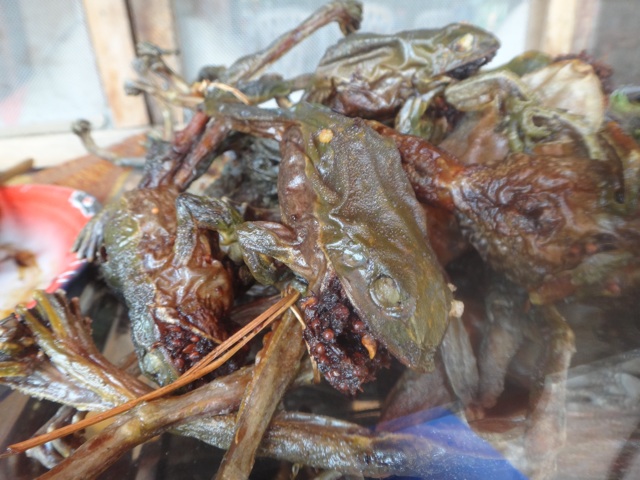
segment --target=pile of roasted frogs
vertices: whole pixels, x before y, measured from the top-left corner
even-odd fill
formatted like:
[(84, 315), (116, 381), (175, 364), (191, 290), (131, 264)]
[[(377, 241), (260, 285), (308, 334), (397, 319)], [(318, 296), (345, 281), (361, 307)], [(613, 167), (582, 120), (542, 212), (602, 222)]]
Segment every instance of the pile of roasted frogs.
[[(215, 478), (248, 478), (257, 456), (278, 460), (279, 471), (295, 469), (299, 478), (412, 476), (441, 478), (461, 461), (459, 455), (405, 427), (422, 414), (445, 406), (531, 478), (552, 477), (565, 436), (565, 383), (577, 343), (566, 316), (577, 306), (595, 311), (610, 322), (631, 323), (640, 306), (640, 148), (637, 142), (639, 114), (622, 90), (609, 97), (610, 70), (582, 54), (556, 58), (530, 51), (499, 67), (485, 67), (500, 46), (494, 35), (466, 23), (388, 35), (356, 33), (363, 13), (357, 1), (332, 1), (260, 52), (241, 58), (229, 67), (206, 67), (191, 84), (166, 65), (162, 49), (143, 43), (135, 64), (139, 77), (126, 86), (131, 94), (146, 93), (166, 110), (164, 135), (151, 136), (139, 186), (110, 203), (87, 225), (75, 244), (77, 254), (98, 265), (101, 277), (127, 307), (137, 362), (111, 363), (97, 350), (78, 301), (39, 292), (34, 308), (21, 307), (0, 324), (0, 375), (3, 383), (28, 394), (66, 405), (47, 428), (51, 430), (86, 412), (103, 412), (162, 387), (185, 384), (179, 390), (135, 405), (99, 433), (81, 432), (27, 451), (51, 469), (45, 478), (86, 478), (98, 475), (132, 448), (166, 431), (193, 437), (226, 450)], [(302, 39), (334, 20), (346, 35), (327, 51), (314, 72), (290, 79), (264, 70)], [(327, 417), (318, 393), (332, 388), (349, 401), (374, 391), (379, 395), (366, 426), (353, 423), (357, 416)], [(278, 319), (254, 339), (252, 317), (280, 306)], [(177, 105), (190, 113), (186, 127), (174, 130), (171, 114)], [(204, 189), (194, 193), (192, 182), (205, 180), (213, 164), (223, 172)], [(91, 150), (97, 150), (85, 121), (73, 126)], [(238, 337), (245, 341), (210, 368), (211, 352), (226, 352)]]

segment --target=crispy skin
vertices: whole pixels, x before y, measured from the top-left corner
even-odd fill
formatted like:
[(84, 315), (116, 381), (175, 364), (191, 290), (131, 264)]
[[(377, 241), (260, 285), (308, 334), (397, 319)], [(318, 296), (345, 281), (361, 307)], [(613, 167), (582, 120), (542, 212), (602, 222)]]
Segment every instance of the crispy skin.
[(537, 303), (549, 303), (573, 294), (618, 297), (636, 293), (640, 285), (635, 258), (640, 254), (640, 218), (637, 212), (621, 214), (624, 189), (617, 162), (596, 160), (575, 156), (531, 155), (516, 153), (493, 165), (463, 166), (451, 155), (416, 136), (404, 135), (380, 124), (371, 123), (376, 130), (395, 141), (401, 154), (403, 165), (419, 200), (454, 212), (465, 236), (493, 268), (506, 274), (512, 280), (535, 294), (533, 298)]

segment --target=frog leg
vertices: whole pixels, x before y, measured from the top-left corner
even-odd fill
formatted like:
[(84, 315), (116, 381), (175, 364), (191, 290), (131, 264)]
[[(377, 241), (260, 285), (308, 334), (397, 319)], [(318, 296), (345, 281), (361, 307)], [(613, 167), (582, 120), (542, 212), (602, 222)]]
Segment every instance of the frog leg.
[(191, 85), (165, 62), (164, 56), (170, 54), (176, 55), (178, 51), (171, 51), (163, 49), (147, 41), (143, 41), (138, 43), (136, 47), (137, 58), (133, 65), (135, 70), (141, 75), (146, 76), (152, 73), (160, 77), (170, 90), (183, 94), (189, 94), (191, 91)]
[(429, 141), (433, 141), (432, 139), (439, 136), (436, 132), (437, 126), (433, 119), (425, 118), (425, 114), (428, 108), (435, 97), (443, 93), (448, 81), (442, 80), (431, 84), (424, 93), (410, 97), (405, 101), (395, 118), (395, 129), (404, 134), (409, 134), (419, 136)]
[(568, 371), (575, 348), (574, 333), (558, 310), (551, 305), (532, 309), (533, 320), (540, 325), (546, 347), (544, 357), (538, 363), (543, 369), (539, 379), (534, 379), (529, 401), (530, 409), (524, 435), (524, 448), (528, 464), (526, 474), (532, 478), (545, 478), (554, 471), (557, 455), (566, 440), (566, 384)]
[(526, 300), (526, 293), (514, 284), (502, 276), (491, 280), (490, 290), (485, 300), (486, 319), (483, 325), (483, 331), (477, 363), (479, 371), (479, 401), (483, 408), (493, 408), (503, 391), (509, 365), (523, 342), (523, 332), (527, 318), (524, 312), (524, 307)]
[[(147, 42), (138, 45), (139, 58), (134, 65), (143, 78), (137, 81), (129, 82), (126, 87), (129, 94), (148, 93), (161, 101), (166, 108), (170, 105), (178, 105), (188, 108), (194, 108), (203, 101), (203, 88), (216, 85), (224, 88), (214, 88), (206, 95), (210, 102), (219, 102), (229, 98), (229, 90), (235, 91), (237, 97), (240, 92), (236, 87), (237, 82), (254, 80), (268, 66), (280, 58), (291, 49), (317, 30), (330, 23), (336, 21), (345, 35), (358, 29), (362, 18), (362, 8), (359, 2), (352, 0), (336, 0), (318, 9), (298, 26), (280, 36), (264, 49), (239, 59), (228, 68), (208, 68), (202, 72), (201, 81), (191, 86), (165, 63), (161, 55), (168, 53)], [(284, 83), (272, 87), (274, 96), (282, 100), (288, 93), (282, 94), (289, 87)], [(262, 91), (258, 97), (251, 99), (247, 97), (247, 103), (257, 103), (266, 91)], [(158, 84), (150, 72), (161, 78), (163, 84)]]
[(505, 117), (506, 133), (511, 151), (520, 152), (524, 150), (525, 146), (519, 126), (519, 118), (515, 114), (523, 110), (525, 104), (536, 98), (535, 94), (524, 84), (516, 74), (508, 71), (490, 71), (450, 85), (446, 88), (444, 93), (446, 101), (459, 111), (466, 112), (474, 112), (489, 108), (494, 109), (500, 113), (500, 117)]
[(142, 188), (152, 188), (160, 186), (174, 186), (181, 191), (186, 190), (190, 184), (207, 170), (217, 155), (217, 150), (228, 135), (230, 128), (225, 122), (210, 121), (210, 117), (201, 112), (197, 112), (185, 129), (177, 133), (173, 141), (156, 156), (149, 157), (145, 166), (145, 174), (137, 187)]
[(189, 193), (183, 193), (176, 198), (177, 230), (174, 251), (175, 255), (173, 261), (175, 266), (186, 265), (191, 258), (199, 240), (199, 230), (204, 229), (218, 232), (219, 237), (219, 245), (235, 263), (239, 263), (243, 258), (237, 235), (237, 228), (243, 221), (241, 214), (229, 204), (223, 200), (194, 195)]
[(132, 64), (139, 76), (138, 80), (130, 81), (125, 84), (125, 89), (128, 94), (135, 95), (146, 93), (158, 100), (158, 104), (163, 120), (164, 139), (171, 139), (175, 123), (177, 123), (175, 105), (187, 108), (195, 108), (202, 100), (202, 95), (164, 61), (164, 55), (173, 54), (177, 52), (162, 49), (148, 42), (141, 42), (136, 45), (137, 57)]
[(477, 111), (494, 104), (495, 100), (499, 99), (501, 103), (507, 98), (517, 98), (521, 100), (537, 100), (537, 96), (530, 89), (517, 75), (507, 71), (492, 71), (471, 77), (465, 80), (449, 84), (444, 91), (445, 99), (458, 110), (466, 112)]
[(112, 214), (110, 209), (106, 208), (96, 214), (83, 228), (76, 239), (72, 247), (72, 251), (76, 253), (80, 259), (85, 259), (91, 262), (97, 260), (100, 249), (104, 243), (104, 230), (106, 226), (112, 219)]
[(292, 48), (317, 30), (334, 21), (338, 23), (342, 32), (346, 35), (355, 31), (359, 28), (362, 17), (362, 7), (360, 3), (352, 0), (336, 0), (321, 7), (298, 26), (280, 36), (264, 49), (251, 55), (243, 57), (238, 60), (225, 71), (221, 72), (219, 82), (233, 85), (240, 80), (249, 80), (260, 74), (263, 69), (280, 58)]
[(532, 101), (517, 101), (513, 102), (506, 100), (507, 110), (511, 112), (509, 121), (510, 129), (508, 137), (512, 151), (520, 152), (526, 150), (532, 151), (534, 145), (552, 136), (555, 132), (566, 129), (581, 142), (589, 159), (604, 160), (606, 156), (599, 144), (596, 134), (580, 116), (570, 114), (557, 109), (544, 107)]
[[(140, 76), (139, 80), (127, 82), (125, 86), (126, 92), (131, 95), (138, 95), (143, 92), (152, 96), (158, 100), (159, 109), (163, 119), (163, 138), (167, 140), (172, 138), (174, 127), (177, 123), (174, 106), (179, 105), (186, 108), (193, 108), (202, 101), (201, 95), (181, 76), (166, 63), (163, 57), (168, 54), (174, 54), (178, 52), (165, 50), (149, 42), (141, 42), (136, 45), (137, 57), (133, 63), (133, 67)], [(179, 114), (180, 121), (183, 116)]]
[(91, 134), (91, 123), (83, 118), (72, 123), (72, 132), (79, 137), (88, 152), (112, 163), (118, 166), (140, 168), (144, 165), (146, 159), (139, 157), (121, 157), (114, 152), (98, 146), (93, 138)]
[(62, 292), (51, 294), (38, 290), (34, 295), (35, 307), (18, 306), (15, 314), (0, 321), (0, 382), (34, 397), (44, 398), (83, 410), (102, 410), (138, 396), (148, 390), (144, 383), (115, 366), (102, 356), (92, 339), (88, 321), (81, 313), (78, 301), (68, 301)]
[[(413, 86), (419, 94), (408, 98), (405, 102), (396, 116), (394, 128), (404, 134), (417, 135), (429, 141), (436, 143), (444, 136), (444, 131), (448, 127), (439, 125), (434, 119), (424, 118), (424, 114), (435, 98), (443, 95), (448, 86), (458, 82), (453, 78), (443, 74), (433, 79), (427, 69), (416, 73), (412, 79)], [(438, 128), (443, 131), (437, 131)]]
[(452, 315), (446, 332), (440, 346), (440, 352), (450, 387), (460, 401), (467, 409), (467, 416), (473, 416), (478, 397), (479, 375), (477, 367), (477, 361), (473, 351), (470, 338), (461, 318)]
[[(291, 281), (289, 271), (282, 271), (280, 263), (287, 267), (297, 275), (307, 280), (319, 278), (301, 252), (302, 243), (293, 230), (283, 224), (272, 222), (247, 222), (238, 227), (238, 238), (241, 245), (245, 262), (255, 279), (262, 284), (279, 286), (284, 281)], [(304, 291), (307, 287), (294, 282), (293, 287)]]
[(566, 129), (581, 141), (590, 159), (605, 159), (604, 153), (600, 147), (595, 134), (579, 116), (569, 114), (558, 109), (544, 106), (538, 95), (515, 74), (505, 70), (496, 70), (475, 76), (447, 87), (445, 91), (445, 99), (461, 112), (477, 111), (488, 107), (500, 109), (504, 116), (507, 129), (507, 135), (512, 152), (521, 152), (531, 148), (535, 144), (551, 136), (560, 129)]

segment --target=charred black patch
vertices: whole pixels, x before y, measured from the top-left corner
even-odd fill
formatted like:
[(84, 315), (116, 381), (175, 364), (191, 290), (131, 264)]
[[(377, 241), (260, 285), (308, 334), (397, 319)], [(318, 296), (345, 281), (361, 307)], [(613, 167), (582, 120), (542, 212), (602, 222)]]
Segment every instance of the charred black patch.
[[(329, 283), (328, 287), (318, 296), (308, 297), (301, 302), (307, 325), (303, 333), (311, 354), (316, 361), (320, 371), (331, 385), (338, 390), (349, 395), (355, 395), (363, 383), (374, 380), (376, 371), (381, 367), (389, 365), (389, 354), (374, 338), (366, 325), (355, 312), (338, 279), (334, 278)], [(370, 351), (376, 353), (370, 359)]]
[(164, 345), (163, 346), (177, 371), (181, 374), (190, 368), (210, 352), (215, 346), (214, 342), (195, 333), (179, 325), (175, 325), (158, 323), (160, 327)]
[(447, 75), (457, 80), (463, 80), (475, 74), (480, 68), (491, 60), (495, 54), (495, 52), (492, 54), (467, 63), (459, 67), (453, 69), (447, 72)]
[[(173, 366), (181, 375), (191, 368), (201, 360), (217, 346), (215, 342), (179, 325), (175, 325), (158, 322), (161, 332), (162, 344), (158, 343), (156, 347), (164, 349)], [(185, 389), (188, 390), (212, 379), (230, 374), (244, 365), (249, 350), (246, 346), (238, 352), (230, 359), (214, 371)]]

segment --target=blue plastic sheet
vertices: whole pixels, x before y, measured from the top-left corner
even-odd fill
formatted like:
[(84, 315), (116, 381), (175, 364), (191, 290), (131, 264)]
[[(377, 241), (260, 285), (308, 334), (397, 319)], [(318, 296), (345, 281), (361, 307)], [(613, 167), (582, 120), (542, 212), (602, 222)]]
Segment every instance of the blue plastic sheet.
[[(412, 417), (394, 421), (386, 425), (384, 429), (389, 429), (399, 433), (406, 433), (422, 437), (433, 443), (441, 453), (434, 465), (433, 472), (423, 478), (429, 480), (455, 479), (460, 480), (524, 480), (528, 478), (520, 472), (489, 443), (474, 433), (466, 424), (449, 409), (440, 408), (419, 414), (419, 418)], [(405, 428), (400, 424), (410, 425)]]

